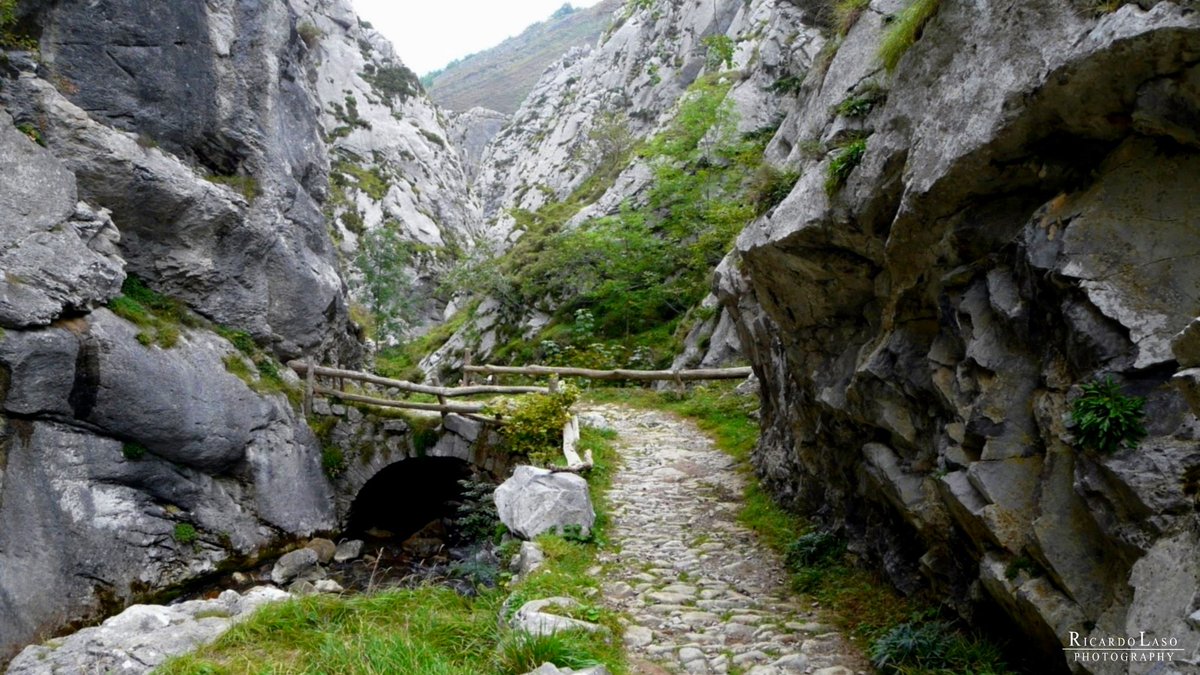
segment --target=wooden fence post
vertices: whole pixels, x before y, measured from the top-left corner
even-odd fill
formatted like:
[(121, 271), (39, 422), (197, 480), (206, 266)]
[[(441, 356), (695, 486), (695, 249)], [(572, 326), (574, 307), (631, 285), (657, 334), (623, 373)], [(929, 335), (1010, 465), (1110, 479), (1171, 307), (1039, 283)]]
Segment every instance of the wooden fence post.
[(316, 365), (314, 360), (310, 359), (307, 364), (304, 389), (303, 410), (305, 417), (311, 416), (313, 412), (313, 402), (315, 373)]
[(559, 379), (557, 374), (551, 374), (548, 381), (547, 390), (548, 394), (553, 394), (558, 393), (559, 389)]
[(472, 352), (469, 350), (465, 350), (463, 358), (463, 365), (462, 386), (470, 386), (473, 374), (466, 368), (472, 365)]

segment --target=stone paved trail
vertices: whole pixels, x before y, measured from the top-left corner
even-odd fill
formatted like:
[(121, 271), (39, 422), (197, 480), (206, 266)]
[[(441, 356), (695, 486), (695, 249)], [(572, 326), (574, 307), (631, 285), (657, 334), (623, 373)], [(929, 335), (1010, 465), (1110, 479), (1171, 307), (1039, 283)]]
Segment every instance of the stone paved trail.
[(809, 673), (816, 675), (850, 675), (871, 670), (855, 644), (820, 622), (815, 609), (788, 594), (785, 570), (778, 556), (736, 520), (745, 481), (729, 458), (692, 424), (664, 413), (631, 410), (614, 406), (594, 406), (616, 428), (623, 465), (617, 473), (610, 493), (613, 549), (603, 553), (606, 602), (631, 617), (624, 636), (636, 673), (696, 673), (766, 675)]

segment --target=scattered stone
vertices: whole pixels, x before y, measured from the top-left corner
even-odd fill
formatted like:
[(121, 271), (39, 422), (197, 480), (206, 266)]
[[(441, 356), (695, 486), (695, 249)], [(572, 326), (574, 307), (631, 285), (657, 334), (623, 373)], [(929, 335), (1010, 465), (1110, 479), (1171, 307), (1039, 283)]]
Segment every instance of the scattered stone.
[(786, 672), (803, 672), (809, 667), (809, 660), (804, 654), (792, 654), (780, 658), (769, 665)]
[(629, 626), (625, 631), (623, 641), (626, 646), (634, 649), (648, 646), (654, 639), (653, 632), (648, 628), (641, 626)]
[(598, 413), (590, 412), (579, 413), (578, 418), (581, 426), (595, 429), (601, 431), (614, 431), (614, 428), (604, 416)]
[(326, 572), (319, 566), (317, 552), (308, 548), (303, 548), (288, 553), (279, 558), (271, 572), (271, 581), (278, 585), (283, 585), (297, 579), (312, 581), (324, 578)]
[(307, 543), (304, 547), (314, 550), (317, 554), (319, 564), (328, 564), (333, 558), (336, 553), (337, 547), (331, 540), (323, 538), (314, 538)]
[(347, 540), (338, 544), (333, 558), (334, 562), (340, 563), (356, 559), (361, 555), (364, 544), (363, 540)]
[(295, 596), (305, 596), (314, 595), (319, 592), (318, 588), (310, 581), (303, 579), (298, 579), (288, 586), (288, 592)]
[(543, 564), (545, 559), (544, 553), (539, 545), (533, 542), (522, 542), (519, 552), (513, 559), (512, 568), (515, 573), (518, 577), (523, 577), (531, 573)]
[(344, 588), (337, 582), (331, 579), (323, 579), (315, 582), (315, 590), (321, 593), (338, 594), (344, 592)]
[(542, 611), (548, 607), (568, 609), (580, 606), (577, 601), (566, 597), (553, 597), (525, 603), (513, 616), (510, 622), (510, 627), (534, 635), (550, 635), (560, 631), (573, 630), (582, 630), (592, 632), (603, 630), (602, 626), (596, 624)]

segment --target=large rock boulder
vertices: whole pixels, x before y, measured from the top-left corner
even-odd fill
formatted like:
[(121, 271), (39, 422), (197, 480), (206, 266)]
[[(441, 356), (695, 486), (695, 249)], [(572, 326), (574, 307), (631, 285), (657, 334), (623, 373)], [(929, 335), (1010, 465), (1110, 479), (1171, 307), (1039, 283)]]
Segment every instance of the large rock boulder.
[(563, 533), (564, 528), (577, 527), (583, 536), (589, 535), (596, 517), (590, 498), (587, 481), (578, 475), (564, 472), (554, 473), (548, 470), (530, 466), (519, 466), (510, 478), (495, 489), (494, 497), (500, 519), (509, 530), (522, 538), (530, 539), (545, 532)]
[(195, 600), (173, 605), (135, 605), (108, 619), (98, 626), (84, 629), (71, 635), (26, 648), (9, 664), (7, 675), (52, 675), (56, 673), (122, 673), (133, 675), (148, 673), (171, 657), (192, 651), (214, 640), (239, 621), (243, 620), (263, 605), (288, 599), (286, 592), (267, 586), (254, 588), (242, 594), (232, 590), (225, 591), (214, 600)]

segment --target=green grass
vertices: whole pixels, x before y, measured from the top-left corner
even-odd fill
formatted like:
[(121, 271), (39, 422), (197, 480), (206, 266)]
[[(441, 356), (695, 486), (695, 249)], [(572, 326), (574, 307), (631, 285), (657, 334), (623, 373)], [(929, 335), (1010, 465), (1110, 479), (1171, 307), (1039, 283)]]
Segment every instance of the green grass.
[(834, 10), (837, 34), (840, 36), (845, 36), (858, 20), (861, 15), (869, 6), (871, 0), (837, 0)]
[[(476, 597), (465, 597), (445, 588), (430, 586), (348, 597), (310, 596), (264, 607), (199, 652), (172, 659), (154, 672), (164, 675), (270, 674), (274, 675), (338, 673), (372, 675), (407, 673), (426, 675), (520, 675), (548, 662), (572, 669), (603, 662), (615, 675), (629, 673), (621, 644), (620, 624), (615, 613), (588, 605), (600, 582), (586, 573), (596, 564), (596, 553), (606, 539), (607, 505), (605, 497), (617, 459), (608, 438), (592, 429), (582, 429), (581, 447), (593, 449), (595, 466), (588, 478), (597, 512), (596, 535), (586, 544), (550, 535), (538, 538), (547, 556), (543, 566), (511, 589), (480, 589)], [(501, 627), (497, 619), (511, 590), (513, 597), (507, 605), (514, 610), (524, 601), (558, 595), (576, 598), (585, 608), (585, 616), (610, 629), (600, 633), (565, 632), (549, 638), (529, 638)]]
[(885, 68), (890, 72), (894, 70), (905, 53), (920, 37), (925, 26), (938, 10), (941, 0), (912, 0), (900, 13), (895, 16), (885, 33), (879, 49), (879, 56)]
[(136, 325), (141, 329), (137, 336), (138, 341), (145, 346), (156, 344), (164, 349), (168, 349), (176, 345), (180, 337), (180, 325), (195, 327), (203, 323), (191, 313), (183, 302), (153, 291), (137, 276), (130, 274), (123, 283), (121, 295), (115, 297), (108, 303), (108, 307), (112, 312)]
[(855, 138), (844, 145), (834, 154), (828, 166), (828, 173), (825, 185), (825, 189), (828, 195), (832, 196), (839, 191), (855, 168), (861, 163), (867, 148), (867, 138)]
[(261, 189), (258, 182), (253, 176), (236, 174), (234, 175), (223, 175), (215, 174), (204, 177), (210, 182), (228, 187), (242, 195), (249, 203), (253, 203), (256, 198), (261, 194)]

